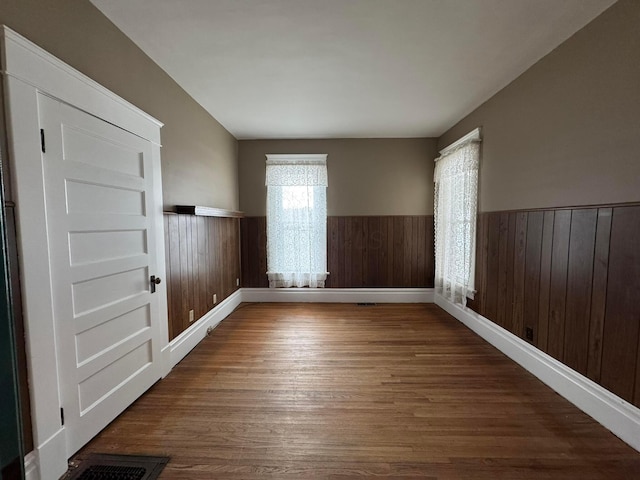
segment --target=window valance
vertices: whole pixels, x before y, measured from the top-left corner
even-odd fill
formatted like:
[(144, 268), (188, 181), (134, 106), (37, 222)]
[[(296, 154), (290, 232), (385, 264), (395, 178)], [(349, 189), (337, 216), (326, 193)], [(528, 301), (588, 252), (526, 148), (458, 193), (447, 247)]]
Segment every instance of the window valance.
[(327, 154), (315, 155), (267, 155), (265, 186), (320, 186), (327, 187), (328, 183), (326, 163)]

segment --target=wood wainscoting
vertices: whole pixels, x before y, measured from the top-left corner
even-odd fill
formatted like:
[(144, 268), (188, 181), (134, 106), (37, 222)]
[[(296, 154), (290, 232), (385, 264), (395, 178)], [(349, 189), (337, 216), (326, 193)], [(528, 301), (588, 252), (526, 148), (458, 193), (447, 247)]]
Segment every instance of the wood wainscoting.
[(640, 406), (640, 214), (640, 205), (630, 204), (538, 210), (483, 213), (479, 215), (476, 269), (476, 299), (468, 305), (478, 313), (506, 329), (636, 406)]
[(214, 293), (218, 304), (238, 289), (238, 280), (240, 276), (240, 219), (235, 217), (215, 217), (184, 214), (165, 213), (164, 221), (169, 329), (169, 340), (173, 339), (191, 325), (189, 311), (194, 310), (193, 320), (197, 320), (214, 307)]
[[(331, 216), (327, 218), (327, 259), (329, 275), (326, 284), (326, 288), (417, 287), (433, 288), (434, 268), (434, 253), (433, 216)], [(242, 256), (242, 275), (244, 287), (268, 287), (266, 259), (266, 217), (246, 217), (241, 220)]]

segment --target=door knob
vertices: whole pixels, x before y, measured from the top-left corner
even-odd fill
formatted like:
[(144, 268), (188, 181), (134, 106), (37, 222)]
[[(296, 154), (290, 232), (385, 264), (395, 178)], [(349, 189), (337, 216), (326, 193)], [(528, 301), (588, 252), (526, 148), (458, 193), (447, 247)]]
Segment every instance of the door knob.
[(160, 284), (161, 282), (161, 278), (157, 277), (154, 275), (153, 274), (150, 278), (150, 283), (151, 289), (150, 287), (151, 293), (155, 293), (156, 289), (156, 285)]

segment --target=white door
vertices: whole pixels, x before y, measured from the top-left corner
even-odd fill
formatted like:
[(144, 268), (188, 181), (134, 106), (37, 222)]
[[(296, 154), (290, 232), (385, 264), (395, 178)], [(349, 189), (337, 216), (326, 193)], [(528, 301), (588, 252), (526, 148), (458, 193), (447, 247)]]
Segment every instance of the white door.
[(61, 398), (69, 456), (78, 450), (161, 377), (160, 355), (159, 294), (154, 292), (149, 278), (157, 273), (155, 226), (152, 205), (154, 201), (150, 142), (86, 113), (43, 95), (39, 95), (40, 124), (44, 132), (44, 164), (47, 226), (51, 264), (51, 273)]

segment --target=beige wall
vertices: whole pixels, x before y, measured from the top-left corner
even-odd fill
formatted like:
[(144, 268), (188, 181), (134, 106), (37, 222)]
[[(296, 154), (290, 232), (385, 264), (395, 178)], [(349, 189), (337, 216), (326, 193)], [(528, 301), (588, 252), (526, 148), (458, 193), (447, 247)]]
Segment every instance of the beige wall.
[(484, 139), (480, 180), (480, 209), (484, 211), (640, 201), (640, 0), (621, 0), (552, 52), (438, 139), (440, 149), (477, 126), (482, 126)]
[(162, 167), (164, 203), (166, 208), (178, 204), (192, 204), (231, 209), (238, 209), (237, 172), (237, 141), (165, 73), (140, 50), (87, 0), (0, 0), (0, 21), (59, 58), (163, 122), (162, 135)]
[(414, 138), (410, 139), (335, 139), (313, 140), (251, 140), (239, 142), (240, 209), (248, 216), (261, 216), (266, 214), (265, 154), (328, 153), (327, 161), (329, 186), (327, 192), (328, 214), (336, 216), (345, 215), (424, 215), (433, 213), (433, 160), (436, 156), (436, 139)]

